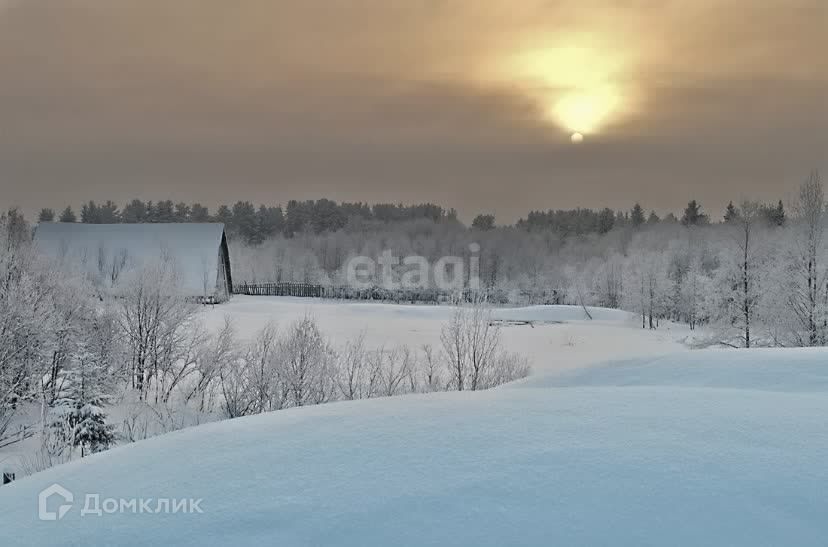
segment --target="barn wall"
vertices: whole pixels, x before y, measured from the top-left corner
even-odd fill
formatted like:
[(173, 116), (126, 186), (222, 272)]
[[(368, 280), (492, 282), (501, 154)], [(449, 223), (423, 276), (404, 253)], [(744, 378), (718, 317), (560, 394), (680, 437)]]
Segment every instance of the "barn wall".
[(226, 236), (223, 232), (222, 234), (219, 252), (218, 262), (217, 291), (217, 297), (222, 300), (227, 300), (231, 295), (233, 290), (231, 269), (230, 265), (229, 252)]

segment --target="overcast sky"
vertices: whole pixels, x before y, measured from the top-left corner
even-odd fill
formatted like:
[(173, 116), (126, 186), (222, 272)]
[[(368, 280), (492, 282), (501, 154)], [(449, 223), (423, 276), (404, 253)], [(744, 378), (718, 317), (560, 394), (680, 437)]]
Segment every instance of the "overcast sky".
[[(598, 2), (567, 0), (0, 0), (0, 206), (18, 205), (29, 211), (88, 200), (169, 199), (217, 204), (241, 199), (269, 203), (320, 197), (356, 201), (430, 201), (458, 209), (465, 218), (479, 211), (495, 212), (501, 221), (513, 220), (530, 209), (597, 207), (629, 208), (637, 199), (648, 209), (678, 210), (693, 197), (717, 217), (728, 200), (786, 198), (813, 167), (828, 170), (828, 2), (821, 0), (622, 0)], [(573, 145), (570, 134), (582, 130), (585, 141)]]

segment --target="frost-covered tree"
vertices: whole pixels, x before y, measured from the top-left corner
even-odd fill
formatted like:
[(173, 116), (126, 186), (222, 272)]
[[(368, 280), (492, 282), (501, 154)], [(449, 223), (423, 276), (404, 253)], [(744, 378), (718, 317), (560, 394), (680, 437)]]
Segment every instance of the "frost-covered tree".
[(54, 303), (55, 327), (51, 332), (52, 352), (41, 382), (42, 395), (46, 404), (52, 404), (59, 395), (61, 381), (65, 367), (80, 343), (89, 335), (90, 323), (86, 320), (96, 312), (88, 305), (89, 295), (84, 292), (82, 283), (77, 280), (68, 279), (63, 281), (52, 297)]
[(645, 242), (652, 239), (648, 236), (648, 240), (639, 241), (637, 247), (631, 252), (627, 259), (628, 265), (625, 271), (626, 280), (623, 286), (627, 289), (624, 300), (628, 309), (635, 312), (640, 316), (643, 328), (655, 329), (663, 312), (668, 286), (666, 254), (662, 251), (650, 250)]
[(429, 392), (442, 391), (444, 386), (441, 373), (441, 367), (438, 359), (431, 345), (426, 344), (422, 346), (422, 362), (421, 373), (422, 379), (421, 383), (422, 391)]
[(467, 366), (467, 348), (468, 340), (465, 334), (465, 326), (466, 318), (463, 308), (458, 305), (453, 311), (450, 317), (441, 328), (441, 346), (452, 388), (458, 391), (464, 391), (468, 374)]
[(741, 206), (738, 217), (731, 223), (732, 231), (730, 247), (726, 250), (722, 268), (718, 276), (719, 288), (720, 324), (727, 332), (735, 330), (738, 340), (743, 347), (750, 348), (754, 343), (756, 336), (758, 311), (763, 299), (765, 289), (764, 284), (768, 251), (762, 243), (763, 237), (761, 233), (760, 212), (758, 203), (744, 201)]
[(284, 379), (287, 396), (290, 406), (302, 406), (321, 403), (330, 400), (335, 392), (332, 364), (334, 356), (331, 346), (320, 330), (315, 320), (310, 317), (306, 317), (291, 324), (282, 337), (278, 346), (279, 358), (279, 375)]
[(796, 280), (792, 274), (793, 257), (795, 248), (793, 231), (789, 229), (782, 230), (766, 230), (762, 232), (767, 239), (765, 244), (769, 251), (769, 258), (763, 267), (764, 289), (758, 312), (757, 319), (768, 338), (768, 346), (803, 346), (801, 324), (791, 305), (791, 296), (796, 290)]
[(644, 278), (646, 305), (648, 318), (648, 328), (655, 329), (658, 325), (658, 319), (662, 316), (663, 304), (665, 299), (666, 283), (666, 264), (663, 256), (652, 253), (644, 261)]
[(84, 342), (77, 345), (67, 368), (62, 373), (61, 389), (50, 414), (52, 427), (65, 436), (65, 443), (71, 448), (79, 447), (81, 457), (93, 453), (108, 449), (115, 441), (115, 427), (107, 423), (104, 408), (110, 401), (111, 385), (110, 371), (107, 364)]
[(222, 327), (210, 336), (208, 341), (201, 347), (194, 377), (185, 387), (184, 402), (196, 401), (198, 405), (197, 410), (202, 413), (212, 411), (217, 400), (222, 375), (226, 369), (234, 367), (238, 362), (237, 357), (238, 351), (235, 326), (231, 318), (226, 317)]
[(56, 271), (37, 257), (33, 250), (28, 236), (30, 232), (21, 217), (11, 214), (0, 214), (0, 439), (4, 434), (12, 419), (23, 403), (36, 400), (40, 393), (41, 379), (47, 374), (47, 364), (50, 360), (55, 347), (54, 333), (58, 325), (54, 299), (59, 290), (59, 277)]
[(369, 362), (372, 370), (376, 371), (376, 377), (379, 390), (378, 396), (392, 396), (413, 391), (412, 386), (417, 365), (417, 358), (407, 345), (388, 349), (381, 347), (369, 354)]
[[(281, 409), (287, 406), (287, 392), (284, 379), (280, 374), (277, 348), (280, 342), (275, 324), (266, 324), (245, 347), (225, 351), (224, 361), (218, 372), (225, 412), (231, 418)], [(229, 329), (226, 323), (225, 332)]]
[(500, 349), (501, 339), (500, 327), (494, 324), (491, 308), (484, 300), (473, 303), (467, 308), (465, 322), (469, 368), (469, 389), (473, 391), (483, 389), (487, 384), (487, 380), (493, 368), (497, 366), (497, 353)]
[(441, 329), (442, 356), (450, 378), (449, 389), (460, 391), (487, 389), (496, 385), (519, 378), (528, 374), (528, 365), (502, 350), (500, 328), (494, 321), (490, 305), (484, 300), (478, 300), (471, 303), (456, 305), (449, 319)]
[(619, 308), (622, 306), (624, 286), (623, 285), (624, 271), (622, 257), (616, 255), (605, 260), (596, 265), (596, 270), (593, 282), (594, 304), (602, 307), (615, 308)]
[(629, 256), (627, 262), (627, 266), (624, 271), (624, 285), (627, 289), (624, 293), (623, 307), (627, 310), (635, 313), (640, 317), (642, 329), (646, 328), (647, 298), (645, 276), (645, 258), (642, 253), (638, 252)]
[(241, 359), (233, 359), (227, 361), (225, 366), (219, 372), (222, 406), (224, 411), (228, 418), (235, 418), (253, 414), (256, 400), (255, 391), (250, 380), (249, 363)]
[(377, 384), (376, 369), (370, 367), (365, 342), (365, 334), (362, 333), (353, 339), (348, 341), (338, 356), (338, 368), (337, 385), (341, 399), (350, 400), (368, 398), (374, 395), (373, 389)]
[(702, 257), (698, 254), (690, 257), (685, 281), (682, 286), (681, 293), (682, 316), (692, 331), (701, 323), (708, 323), (710, 311), (709, 299), (712, 289), (712, 281), (705, 271)]
[(276, 360), (279, 341), (278, 332), (274, 324), (267, 324), (257, 335), (248, 347), (245, 357), (246, 366), (249, 373), (250, 386), (253, 392), (253, 412), (258, 413), (283, 408), (286, 401), (285, 390), (279, 376)]
[(182, 297), (178, 287), (179, 281), (174, 262), (170, 257), (161, 257), (157, 263), (145, 265), (132, 273), (132, 277), (125, 280), (119, 288), (116, 304), (118, 315), (118, 321), (125, 345), (127, 372), (131, 385), (138, 393), (141, 401), (148, 398), (153, 387), (156, 402), (164, 399), (164, 384), (169, 374), (174, 374), (174, 368), (182, 366), (181, 359), (185, 359), (184, 364), (189, 368), (195, 327), (194, 316), (197, 308)]
[(828, 294), (824, 238), (826, 212), (824, 188), (818, 172), (814, 170), (801, 185), (794, 209), (796, 216), (793, 227), (794, 245), (789, 257), (790, 265), (789, 306), (798, 324), (795, 335), (800, 345), (814, 346), (826, 344), (826, 324), (828, 309)]

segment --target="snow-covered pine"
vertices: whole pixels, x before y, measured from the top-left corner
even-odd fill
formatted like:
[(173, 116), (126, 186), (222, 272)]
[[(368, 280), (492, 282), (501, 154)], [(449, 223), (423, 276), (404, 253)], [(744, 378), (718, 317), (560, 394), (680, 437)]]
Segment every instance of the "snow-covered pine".
[(85, 340), (77, 344), (62, 375), (61, 389), (49, 414), (49, 426), (57, 435), (62, 437), (68, 450), (80, 449), (80, 457), (107, 449), (116, 441), (115, 427), (107, 422), (104, 407), (111, 402), (112, 379), (108, 364), (103, 362), (95, 352), (90, 350)]

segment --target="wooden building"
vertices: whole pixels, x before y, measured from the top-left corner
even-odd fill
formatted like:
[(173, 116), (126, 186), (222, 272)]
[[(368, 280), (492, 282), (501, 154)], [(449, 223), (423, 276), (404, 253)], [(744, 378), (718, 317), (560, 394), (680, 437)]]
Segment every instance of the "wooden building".
[(227, 241), (223, 223), (165, 223), (119, 224), (41, 223), (35, 229), (35, 245), (39, 252), (70, 267), (83, 271), (103, 287), (117, 288), (129, 275), (154, 262), (166, 261), (174, 266), (176, 275), (175, 288), (184, 296), (210, 302), (225, 302), (232, 294), (232, 279)]

